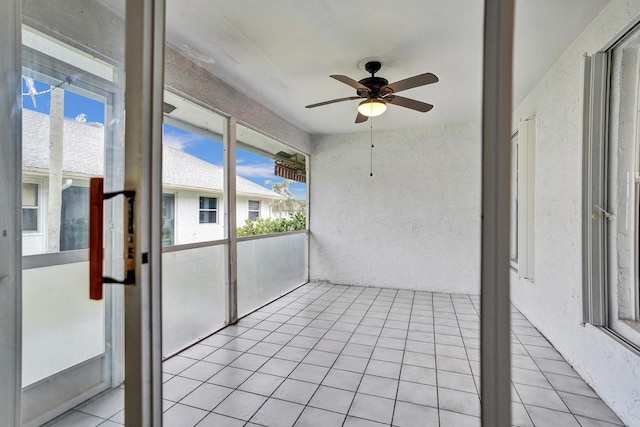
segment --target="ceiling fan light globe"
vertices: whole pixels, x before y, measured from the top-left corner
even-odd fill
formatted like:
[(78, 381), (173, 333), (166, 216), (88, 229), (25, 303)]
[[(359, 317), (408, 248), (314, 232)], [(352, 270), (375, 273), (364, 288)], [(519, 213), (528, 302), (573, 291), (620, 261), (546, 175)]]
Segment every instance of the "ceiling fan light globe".
[(358, 107), (358, 111), (363, 115), (369, 117), (374, 117), (378, 116), (382, 114), (386, 111), (387, 107), (386, 102), (382, 100), (378, 99), (368, 99), (361, 102)]

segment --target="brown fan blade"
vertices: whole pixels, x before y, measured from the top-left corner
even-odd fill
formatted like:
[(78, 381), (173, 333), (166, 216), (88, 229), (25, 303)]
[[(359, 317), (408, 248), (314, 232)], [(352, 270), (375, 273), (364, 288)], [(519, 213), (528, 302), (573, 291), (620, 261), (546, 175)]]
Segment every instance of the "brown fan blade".
[(392, 104), (415, 110), (421, 112), (426, 112), (430, 111), (433, 107), (433, 105), (419, 101), (399, 96), (394, 95), (384, 98), (385, 101)]
[(369, 117), (364, 115), (359, 112), (358, 112), (357, 116), (355, 120), (355, 123), (362, 123), (367, 121)]
[(438, 82), (439, 80), (434, 74), (430, 73), (426, 73), (419, 75), (415, 76), (405, 79), (383, 86), (380, 90), (382, 93), (391, 91), (395, 93), (412, 88), (434, 83)]
[(357, 81), (343, 75), (330, 75), (330, 77), (335, 79), (352, 87), (358, 90), (364, 91), (368, 93), (370, 93), (370, 89)]
[(348, 97), (331, 100), (314, 104), (308, 105), (307, 104), (306, 108), (312, 108), (316, 107), (330, 104), (340, 102), (352, 100), (360, 99), (360, 97), (354, 96), (350, 97)]

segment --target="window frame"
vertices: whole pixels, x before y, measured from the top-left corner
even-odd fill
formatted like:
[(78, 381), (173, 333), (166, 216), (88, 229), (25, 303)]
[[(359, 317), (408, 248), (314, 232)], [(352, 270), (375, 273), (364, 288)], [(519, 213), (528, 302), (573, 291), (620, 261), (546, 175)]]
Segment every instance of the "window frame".
[(36, 230), (24, 230), (24, 221), (22, 221), (22, 235), (35, 236), (43, 235), (43, 212), (42, 208), (43, 202), (43, 194), (44, 182), (41, 180), (30, 178), (23, 178), (22, 183), (23, 187), (26, 184), (31, 185), (35, 185), (37, 193), (36, 196), (36, 206), (25, 206), (23, 201), (21, 209), (23, 219), (24, 217), (24, 210), (27, 209), (36, 211)]
[[(164, 238), (162, 240), (162, 246), (167, 247), (174, 246), (178, 244), (177, 239), (177, 223), (176, 219), (177, 207), (177, 201), (178, 197), (177, 193), (173, 192), (162, 191), (162, 215), (163, 231), (164, 229), (164, 220), (168, 218), (172, 219), (171, 242), (166, 244), (165, 245)], [(172, 215), (169, 217), (165, 217), (165, 197), (169, 196), (172, 198)]]
[[(248, 219), (254, 221), (260, 218), (261, 216), (261, 204), (260, 200), (248, 200)], [(251, 204), (253, 203), (257, 203), (257, 209), (251, 209)], [(251, 215), (252, 213), (256, 213), (258, 215), (254, 218), (252, 218)]]
[(515, 166), (515, 171), (512, 169), (511, 183), (511, 190), (512, 198), (510, 203), (511, 207), (511, 217), (510, 232), (511, 236), (510, 265), (513, 270), (517, 272), (518, 270), (518, 188), (518, 131), (516, 130), (512, 135), (510, 142), (511, 143), (512, 163), (512, 168)]
[[(199, 224), (218, 224), (218, 197), (199, 196), (199, 203), (198, 208), (199, 206), (198, 216)], [(203, 208), (202, 203), (203, 199), (215, 200), (215, 208)], [(202, 221), (201, 214), (205, 212), (209, 213), (213, 211), (214, 217), (214, 221)]]
[[(640, 183), (637, 176), (640, 166), (640, 113), (640, 78), (636, 75), (640, 69), (640, 28), (636, 27), (605, 49), (585, 58), (584, 64), (583, 139), (583, 315), (582, 324), (588, 323), (599, 328), (634, 352), (640, 355), (640, 259)], [(626, 77), (633, 76), (635, 80), (629, 81)], [(630, 61), (625, 56), (629, 54), (633, 57)]]
[(515, 233), (515, 258), (510, 258), (510, 266), (517, 274), (519, 278), (534, 282), (535, 278), (535, 170), (536, 154), (537, 122), (536, 115), (519, 121), (517, 130), (511, 137), (512, 155), (516, 155), (516, 165), (515, 184), (515, 200), (511, 200), (512, 214), (514, 213), (513, 204), (516, 203), (515, 214), (515, 221), (510, 225), (511, 243), (514, 244), (513, 233)]
[[(21, 75), (35, 78), (45, 83), (56, 84), (70, 76), (75, 76), (73, 80), (73, 92), (104, 103), (105, 109), (105, 123), (111, 122), (116, 115), (116, 104), (124, 101), (119, 96), (120, 87), (124, 74), (123, 70), (117, 69), (117, 77), (114, 82), (109, 81), (61, 60), (29, 47), (22, 45), (22, 64)], [(22, 255), (23, 268), (27, 269), (66, 264), (88, 259), (88, 249), (58, 252), (46, 252), (27, 255)], [(122, 136), (120, 130), (105, 126), (105, 146), (111, 141), (117, 141)], [(47, 212), (43, 209), (40, 213), (40, 233), (25, 233), (28, 236), (44, 235), (44, 230)], [(46, 190), (44, 178), (35, 178), (41, 182), (41, 198)], [(22, 182), (32, 182), (34, 178), (28, 177)], [(111, 256), (107, 250), (105, 260)], [(40, 199), (42, 206), (44, 199)], [(66, 86), (64, 90), (70, 90)]]

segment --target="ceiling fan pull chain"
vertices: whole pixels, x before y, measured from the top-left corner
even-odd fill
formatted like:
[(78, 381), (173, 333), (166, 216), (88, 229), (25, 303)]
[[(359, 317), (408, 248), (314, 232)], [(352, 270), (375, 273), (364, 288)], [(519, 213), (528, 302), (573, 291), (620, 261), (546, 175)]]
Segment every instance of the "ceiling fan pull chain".
[(374, 146), (373, 141), (373, 117), (371, 117), (370, 120), (370, 175), (372, 178), (373, 174), (373, 150)]

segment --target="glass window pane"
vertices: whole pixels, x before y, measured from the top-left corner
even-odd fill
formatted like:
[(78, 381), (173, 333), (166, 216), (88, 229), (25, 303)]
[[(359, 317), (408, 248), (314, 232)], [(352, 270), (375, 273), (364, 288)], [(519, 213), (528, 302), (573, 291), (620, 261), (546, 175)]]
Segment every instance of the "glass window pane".
[(38, 184), (30, 183), (22, 183), (22, 206), (38, 206)]
[[(306, 169), (308, 160), (305, 155), (282, 143), (241, 125), (237, 125), (236, 169), (237, 173), (236, 186), (238, 206), (236, 223), (238, 227), (237, 232), (239, 237), (261, 234), (267, 234), (306, 229), (306, 208), (307, 202)], [(259, 228), (254, 221), (261, 218), (261, 223)]]
[(162, 199), (162, 209), (163, 215), (162, 232), (162, 246), (169, 246), (174, 244), (174, 218), (175, 194), (163, 194)]
[(33, 208), (22, 208), (22, 217), (23, 231), (27, 231), (34, 232), (38, 231), (37, 222), (37, 214), (38, 210)]
[(60, 251), (83, 249), (88, 248), (89, 197), (89, 189), (85, 187), (72, 186), (62, 191), (61, 221), (60, 246)]

